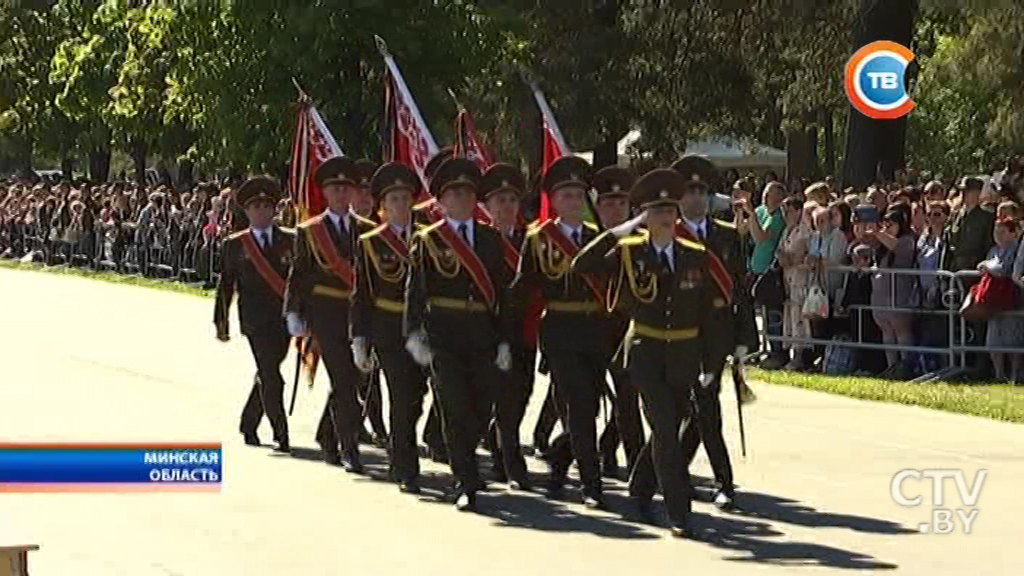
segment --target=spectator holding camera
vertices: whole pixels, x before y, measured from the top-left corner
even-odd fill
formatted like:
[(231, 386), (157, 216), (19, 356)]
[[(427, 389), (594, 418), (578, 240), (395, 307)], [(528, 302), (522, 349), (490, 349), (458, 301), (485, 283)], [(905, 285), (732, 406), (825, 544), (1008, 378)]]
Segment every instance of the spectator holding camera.
[[(916, 308), (918, 303), (914, 301), (916, 279), (912, 275), (887, 273), (888, 268), (897, 270), (914, 268), (916, 240), (911, 230), (909, 221), (910, 211), (906, 205), (899, 204), (893, 206), (882, 219), (880, 227), (867, 233), (880, 244), (876, 260), (877, 270), (872, 279), (871, 306), (875, 308), (872, 315), (881, 331), (883, 343), (909, 347), (913, 345), (912, 312), (900, 310), (882, 310), (876, 308)], [(910, 374), (909, 353), (886, 349), (888, 366), (883, 376), (904, 379)]]

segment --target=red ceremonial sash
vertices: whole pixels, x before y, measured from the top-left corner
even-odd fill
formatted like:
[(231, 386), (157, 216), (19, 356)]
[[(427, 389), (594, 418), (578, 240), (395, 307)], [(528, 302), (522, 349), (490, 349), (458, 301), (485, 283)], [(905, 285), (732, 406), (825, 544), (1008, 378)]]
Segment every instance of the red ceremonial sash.
[(240, 237), (241, 242), (248, 257), (253, 264), (260, 275), (267, 283), (279, 298), (284, 299), (286, 285), (285, 281), (272, 266), (254, 239), (251, 230), (247, 230)]
[[(719, 256), (709, 249), (707, 252), (709, 259), (709, 267), (711, 276), (722, 292), (724, 298), (728, 305), (732, 305), (733, 299), (734, 281)], [(688, 226), (681, 222), (677, 222), (676, 227), (676, 234), (684, 239), (704, 245), (704, 243), (692, 232)]]
[[(325, 258), (333, 273), (347, 284), (349, 288), (355, 288), (355, 276), (350, 262), (341, 256), (327, 228), (327, 218), (323, 218), (318, 222), (309, 225), (309, 229), (316, 248)], [(349, 225), (355, 225), (354, 221)]]
[(378, 234), (383, 241), (388, 244), (395, 253), (404, 258), (408, 258), (409, 252), (406, 242), (395, 233), (390, 224), (385, 224), (385, 225)]
[(520, 255), (518, 248), (513, 244), (505, 234), (501, 234), (503, 246), (503, 255), (505, 263), (513, 273), (517, 272)]
[[(561, 230), (559, 226), (552, 220), (550, 220), (542, 227), (549, 239), (557, 245), (570, 259), (574, 259), (579, 251), (579, 247), (574, 244)], [(605, 307), (605, 286), (593, 274), (579, 274), (589, 286), (593, 293), (597, 302)]]
[[(454, 251), (470, 275), (477, 287), (481, 291), (488, 306), (494, 307), (496, 299), (496, 292), (492, 281), (478, 256), (460, 235), (456, 234), (446, 222), (436, 227), (438, 234)], [(479, 226), (479, 222), (474, 225)]]

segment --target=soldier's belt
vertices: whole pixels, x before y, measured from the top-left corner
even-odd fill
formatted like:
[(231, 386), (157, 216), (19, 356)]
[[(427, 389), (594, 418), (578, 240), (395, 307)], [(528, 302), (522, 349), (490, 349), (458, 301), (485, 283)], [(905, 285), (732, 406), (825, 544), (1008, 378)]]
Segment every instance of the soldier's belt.
[(601, 306), (596, 302), (592, 301), (550, 301), (546, 303), (546, 309), (550, 311), (572, 313), (579, 313), (596, 312), (601, 310)]
[(657, 328), (637, 323), (634, 323), (632, 329), (635, 335), (656, 339), (668, 342), (680, 341), (694, 339), (699, 336), (699, 328), (694, 328), (670, 330)]
[(488, 308), (486, 304), (482, 302), (473, 301), (442, 297), (431, 297), (429, 301), (431, 307), (441, 308), (451, 310), (470, 312), (487, 312)]
[(724, 308), (726, 307), (726, 303), (724, 299), (720, 298), (715, 298), (712, 304), (715, 309), (719, 309)]
[(404, 312), (405, 307), (404, 302), (397, 301), (381, 298), (376, 298), (374, 302), (375, 308), (388, 312), (400, 314)]
[(330, 286), (319, 284), (313, 286), (313, 294), (329, 297), (340, 299), (348, 299), (351, 295), (351, 291), (346, 290)]

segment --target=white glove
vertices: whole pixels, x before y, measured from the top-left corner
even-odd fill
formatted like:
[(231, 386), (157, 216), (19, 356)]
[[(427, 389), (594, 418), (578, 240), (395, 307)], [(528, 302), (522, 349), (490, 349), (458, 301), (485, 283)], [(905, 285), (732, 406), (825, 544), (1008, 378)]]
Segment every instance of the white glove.
[(621, 238), (630, 234), (640, 225), (646, 222), (648, 212), (645, 209), (641, 214), (636, 217), (610, 229), (611, 233), (618, 238)]
[(713, 383), (715, 379), (715, 375), (711, 373), (705, 373), (700, 376), (700, 383), (701, 387), (706, 388), (710, 387), (712, 383)]
[(742, 364), (749, 351), (747, 346), (741, 344), (736, 346), (733, 357), (734, 362)]
[(291, 336), (296, 337), (304, 336), (308, 335), (308, 329), (305, 323), (297, 312), (288, 312), (286, 315), (286, 322), (288, 331)]
[(369, 354), (369, 348), (365, 337), (355, 337), (351, 343), (351, 347), (354, 363), (357, 368), (364, 373), (369, 373), (374, 366)]
[(432, 360), (432, 352), (427, 342), (426, 334), (423, 330), (419, 330), (409, 335), (406, 341), (405, 348), (412, 356), (415, 362), (421, 366), (429, 366)]
[(497, 354), (495, 362), (496, 366), (503, 372), (506, 372), (510, 370), (512, 362), (511, 350), (509, 344), (505, 343), (500, 343), (497, 349)]

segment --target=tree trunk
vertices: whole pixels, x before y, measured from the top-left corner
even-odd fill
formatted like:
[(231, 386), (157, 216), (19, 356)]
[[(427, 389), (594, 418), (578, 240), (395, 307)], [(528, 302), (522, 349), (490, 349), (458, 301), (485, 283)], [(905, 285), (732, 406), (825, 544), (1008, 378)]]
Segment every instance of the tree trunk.
[(195, 181), (193, 171), (194, 173), (194, 163), (190, 160), (184, 159), (178, 162), (178, 180), (177, 184), (189, 187), (190, 188)]
[[(895, 120), (875, 120), (864, 115), (850, 106), (848, 113), (847, 141), (843, 172), (842, 185), (863, 188), (873, 183), (878, 172), (885, 179), (893, 179), (895, 170), (905, 166), (906, 117)], [(854, 31), (854, 51), (874, 41), (887, 40), (910, 46), (914, 30), (914, 24), (918, 9), (918, 0), (889, 0), (882, 2), (875, 0), (861, 0), (860, 24)]]
[(617, 138), (610, 138), (601, 142), (594, 147), (593, 154), (593, 166), (595, 170), (608, 166), (616, 165), (618, 161), (617, 146)]
[(821, 174), (818, 152), (818, 126), (812, 125), (807, 128), (805, 132), (807, 156), (807, 174), (810, 178), (817, 179)]
[(136, 139), (131, 142), (131, 154), (133, 162), (134, 176), (136, 182), (145, 182), (146, 178), (146, 163), (147, 145), (142, 139)]
[(16, 139), (16, 150), (13, 162), (15, 168), (18, 174), (25, 176), (30, 176), (33, 172), (34, 139), (30, 136), (26, 135)]
[(825, 109), (822, 114), (822, 123), (824, 134), (824, 171), (827, 176), (835, 176), (835, 140), (833, 114), (831, 110)]
[(111, 156), (111, 150), (108, 144), (95, 147), (89, 152), (89, 177), (92, 182), (104, 182), (108, 179)]

